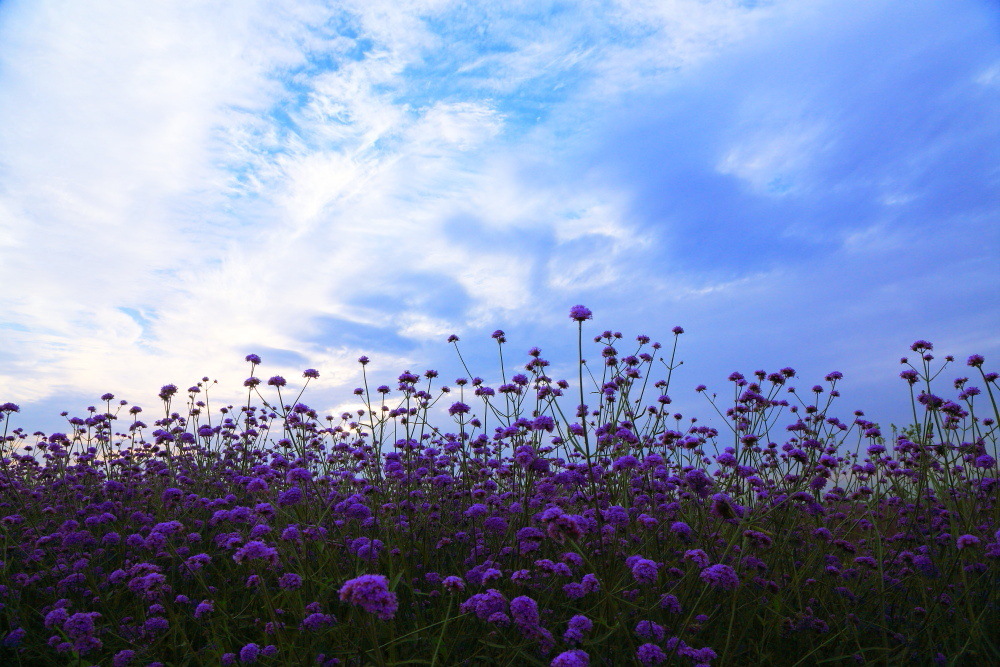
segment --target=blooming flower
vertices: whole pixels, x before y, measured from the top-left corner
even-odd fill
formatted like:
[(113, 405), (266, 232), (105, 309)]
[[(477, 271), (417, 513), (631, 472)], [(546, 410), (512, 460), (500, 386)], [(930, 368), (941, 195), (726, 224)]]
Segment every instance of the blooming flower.
[(204, 600), (196, 606), (194, 613), (194, 617), (198, 619), (214, 610), (214, 602), (210, 600)]
[(269, 561), (272, 565), (276, 565), (278, 561), (278, 553), (276, 549), (268, 546), (265, 542), (255, 540), (249, 542), (236, 551), (232, 558), (239, 564), (246, 560), (261, 559)]
[(644, 620), (638, 623), (635, 628), (635, 633), (642, 639), (652, 642), (658, 642), (662, 641), (665, 635), (665, 631), (662, 626), (652, 621)]
[(655, 644), (649, 643), (645, 643), (638, 648), (636, 655), (639, 662), (645, 666), (656, 665), (660, 664), (666, 660), (666, 655), (662, 649)]
[(695, 563), (699, 567), (703, 568), (707, 567), (710, 561), (708, 555), (701, 549), (694, 549), (686, 551), (683, 557), (684, 560), (690, 560)]
[(593, 314), (591, 310), (582, 305), (576, 305), (571, 308), (569, 317), (574, 320), (581, 323), (586, 320), (591, 319)]
[(474, 595), (460, 605), (460, 612), (465, 613), (473, 612), (482, 620), (487, 620), (494, 612), (503, 611), (507, 608), (507, 602), (502, 593), (495, 589), (488, 589), (486, 592)]
[(519, 596), (510, 601), (510, 610), (515, 622), (523, 631), (527, 632), (539, 628), (539, 614), (537, 602), (528, 596)]
[(589, 663), (589, 655), (583, 651), (578, 649), (574, 649), (562, 653), (555, 657), (550, 664), (550, 667), (588, 667)]
[(974, 546), (980, 544), (980, 539), (973, 535), (969, 534), (965, 534), (957, 538), (957, 549), (963, 549), (970, 546)]
[(388, 579), (382, 575), (367, 574), (348, 581), (344, 584), (339, 593), (340, 599), (359, 606), (383, 620), (392, 619), (398, 607), (398, 602), (395, 594), (388, 590)]
[(239, 658), (241, 663), (255, 663), (260, 653), (260, 647), (255, 643), (248, 643), (239, 651)]
[(635, 580), (640, 583), (651, 584), (656, 583), (658, 576), (658, 569), (659, 565), (654, 561), (643, 558), (636, 558), (631, 565), (632, 574)]
[(739, 577), (733, 568), (727, 565), (721, 564), (717, 564), (706, 568), (701, 572), (700, 577), (709, 584), (713, 586), (729, 590), (735, 589), (739, 584)]
[(568, 628), (563, 636), (564, 640), (569, 644), (582, 642), (584, 633), (588, 632), (592, 629), (593, 625), (592, 621), (586, 616), (577, 614), (573, 616), (568, 623)]

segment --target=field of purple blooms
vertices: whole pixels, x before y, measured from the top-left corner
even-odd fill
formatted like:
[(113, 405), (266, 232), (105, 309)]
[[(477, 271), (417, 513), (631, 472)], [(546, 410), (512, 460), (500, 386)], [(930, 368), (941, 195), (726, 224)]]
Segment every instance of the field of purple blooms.
[[(579, 352), (576, 384), (546, 376), (547, 360), (533, 347), (522, 370), (509, 376), (503, 361), (505, 334), (497, 330), (502, 382), (494, 389), (471, 375), (435, 389), (436, 371), (400, 374), (397, 387), (368, 390), (368, 379), (353, 393), (367, 408), (325, 418), (300, 400), (314, 370), (296, 392), (279, 376), (247, 379), (247, 404), (211, 410), (208, 378), (182, 393), (172, 384), (161, 389), (162, 415), (147, 426), (143, 410), (107, 393), (85, 418), (70, 418), (70, 433), (32, 434), (11, 426), (17, 405), (0, 404), (0, 665), (552, 665), (716, 665), (1000, 664), (1000, 484), (996, 462), (998, 373), (985, 371), (979, 354), (966, 361), (976, 379), (954, 379), (955, 400), (932, 393), (931, 383), (954, 359), (934, 368), (931, 342), (916, 341), (900, 375), (909, 387), (914, 423), (889, 435), (858, 411), (848, 423), (830, 414), (840, 372), (805, 393), (794, 391), (794, 369), (731, 375), (732, 405), (698, 387), (726, 424), (723, 433), (671, 412), (668, 393), (681, 327), (675, 327), (670, 353), (643, 334), (630, 346), (618, 331), (595, 336), (601, 364), (583, 361), (583, 327), (592, 312), (575, 305)], [(262, 360), (249, 354), (252, 377)]]

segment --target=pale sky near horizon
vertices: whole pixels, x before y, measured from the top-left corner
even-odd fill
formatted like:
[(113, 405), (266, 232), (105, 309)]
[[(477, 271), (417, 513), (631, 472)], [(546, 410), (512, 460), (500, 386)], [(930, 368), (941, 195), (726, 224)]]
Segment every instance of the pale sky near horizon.
[[(679, 412), (722, 425), (695, 385), (729, 396), (728, 373), (794, 367), (802, 395), (834, 369), (845, 373), (832, 414), (849, 422), (858, 408), (872, 421), (904, 423), (911, 410), (899, 360), (919, 338), (957, 359), (938, 379), (940, 393), (952, 399), (955, 376), (983, 384), (965, 358), (982, 353), (987, 371), (1000, 370), (1000, 8), (990, 0), (747, 0), (584, 0), (579, 2), (410, 0), (174, 2), (10, 0), (0, 5), (0, 400), (22, 406), (10, 423), (30, 431), (67, 431), (60, 411), (82, 416), (107, 391), (156, 413), (159, 387), (217, 377), (217, 400), (240, 400), (248, 352), (264, 357), (258, 376), (282, 375), (297, 386), (306, 367), (321, 371), (302, 401), (329, 415), (354, 406), (361, 354), (370, 357), (369, 383), (394, 386), (401, 371), (439, 370), (441, 386), (466, 375), (446, 337), (456, 333), (469, 368), (495, 387), (500, 375), (492, 331), (506, 331), (505, 362), (519, 367), (539, 345), (555, 378), (575, 379), (576, 327), (567, 314), (576, 303), (593, 309), (585, 339), (608, 329), (671, 344), (673, 326), (684, 327), (670, 393)], [(597, 361), (600, 349), (588, 342), (584, 357)]]

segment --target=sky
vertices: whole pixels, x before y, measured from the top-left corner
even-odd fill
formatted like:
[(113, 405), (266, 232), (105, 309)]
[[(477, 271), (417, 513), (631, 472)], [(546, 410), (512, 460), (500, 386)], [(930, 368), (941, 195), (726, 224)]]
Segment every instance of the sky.
[[(263, 357), (257, 376), (283, 375), (297, 388), (307, 367), (320, 370), (302, 400), (326, 415), (354, 408), (364, 354), (370, 384), (391, 384), (403, 370), (438, 370), (445, 385), (467, 375), (447, 337), (454, 333), (469, 370), (496, 387), (500, 376), (494, 330), (505, 330), (504, 362), (513, 369), (538, 345), (554, 379), (576, 377), (577, 329), (568, 310), (581, 303), (595, 314), (584, 326), (585, 341), (607, 329), (672, 345), (674, 325), (684, 328), (669, 392), (679, 413), (725, 428), (697, 385), (731, 398), (730, 372), (795, 368), (803, 391), (834, 370), (844, 373), (831, 414), (850, 422), (856, 409), (878, 423), (909, 423), (910, 399), (899, 360), (918, 338), (957, 358), (939, 379), (940, 393), (953, 398), (950, 380), (974, 373), (963, 362), (972, 353), (986, 356), (985, 370), (1000, 370), (1000, 9), (994, 0), (581, 0), (577, 2), (409, 0), (241, 0), (232, 2), (4, 0), (0, 7), (0, 400), (21, 406), (10, 425), (47, 432), (68, 430), (60, 411), (84, 416), (106, 391), (156, 414), (162, 384), (186, 388), (208, 375), (215, 403), (245, 399), (246, 354)], [(584, 356), (596, 361), (600, 348), (586, 341)]]

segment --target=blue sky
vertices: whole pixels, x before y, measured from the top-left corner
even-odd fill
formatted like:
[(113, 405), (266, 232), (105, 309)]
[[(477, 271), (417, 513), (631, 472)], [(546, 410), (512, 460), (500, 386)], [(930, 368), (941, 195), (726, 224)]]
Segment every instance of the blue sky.
[(848, 421), (856, 408), (884, 424), (905, 422), (910, 403), (898, 360), (916, 338), (959, 360), (941, 379), (970, 374), (963, 359), (979, 352), (996, 371), (1000, 338), (1000, 10), (994, 1), (644, 0), (561, 2), (453, 2), (446, 0), (252, 1), (222, 3), (10, 1), (0, 4), (0, 387), (0, 399), (22, 406), (13, 423), (31, 430), (66, 430), (58, 412), (80, 414), (106, 391), (152, 410), (161, 384), (189, 386), (205, 375), (218, 379), (214, 397), (238, 401), (251, 351), (265, 358), (258, 375), (299, 378), (306, 367), (322, 372), (304, 400), (331, 415), (352, 406), (363, 354), (373, 383), (391, 383), (402, 370), (438, 369), (447, 383), (465, 374), (445, 337), (455, 332), (471, 370), (493, 384), (500, 377), (492, 331), (507, 331), (506, 361), (522, 365), (531, 346), (541, 346), (555, 378), (574, 378), (575, 330), (568, 308), (581, 303), (595, 311), (587, 336), (609, 329), (670, 343), (675, 324), (686, 328), (670, 393), (679, 412), (719, 424), (696, 384), (728, 396), (728, 373), (794, 367), (804, 390), (835, 369), (845, 373), (836, 414)]

